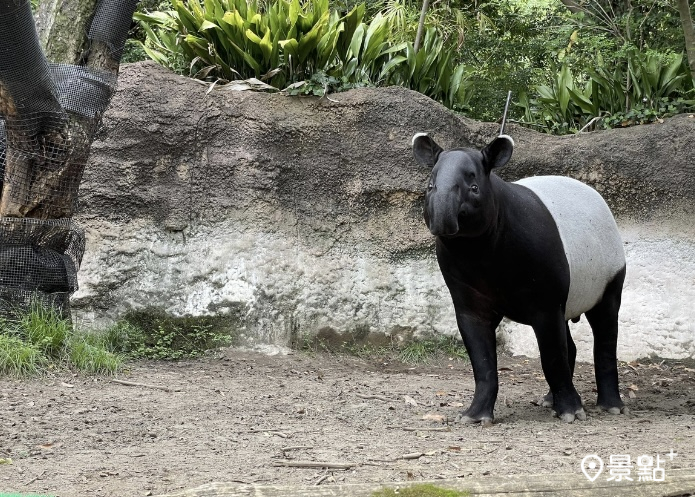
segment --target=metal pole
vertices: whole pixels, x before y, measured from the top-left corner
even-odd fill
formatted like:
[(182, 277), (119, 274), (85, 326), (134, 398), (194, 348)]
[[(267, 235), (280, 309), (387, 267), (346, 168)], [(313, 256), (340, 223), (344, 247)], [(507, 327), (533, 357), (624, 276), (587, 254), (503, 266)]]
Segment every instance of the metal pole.
[(499, 134), (501, 135), (505, 133), (504, 132), (508, 110), (511, 99), (512, 92), (511, 89), (508, 93), (503, 115)]

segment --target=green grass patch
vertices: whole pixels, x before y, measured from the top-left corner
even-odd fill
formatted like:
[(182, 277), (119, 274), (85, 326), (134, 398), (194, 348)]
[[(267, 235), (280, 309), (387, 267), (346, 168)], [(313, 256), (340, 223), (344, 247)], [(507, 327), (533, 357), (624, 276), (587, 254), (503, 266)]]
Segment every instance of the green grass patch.
[(377, 360), (381, 362), (388, 362), (399, 361), (403, 363), (415, 365), (452, 360), (463, 361), (468, 361), (468, 354), (462, 342), (455, 337), (443, 335), (433, 335), (419, 338), (393, 339), (384, 335), (358, 333), (350, 332), (343, 335), (332, 330), (328, 331), (322, 330), (317, 335), (305, 334), (296, 334), (291, 343), (293, 348), (310, 354), (319, 353), (331, 353), (346, 354), (368, 360)]
[(46, 357), (34, 346), (25, 342), (19, 338), (2, 333), (0, 333), (0, 375), (4, 375), (16, 377), (30, 376), (39, 373), (47, 362)]
[(399, 350), (399, 358), (402, 362), (410, 364), (420, 364), (427, 363), (434, 359), (442, 357), (467, 361), (468, 355), (464, 346), (454, 337), (442, 335), (418, 340), (414, 340), (407, 343)]
[(416, 484), (414, 485), (397, 489), (387, 488), (381, 489), (371, 494), (371, 497), (466, 497), (470, 495), (470, 492), (446, 489), (430, 484)]
[(96, 374), (111, 374), (117, 371), (121, 366), (123, 362), (122, 356), (109, 350), (102, 337), (92, 334), (84, 333), (73, 336), (70, 342), (67, 352), (70, 364), (77, 369), (84, 372)]
[(15, 329), (17, 334), (27, 342), (36, 347), (49, 357), (57, 357), (61, 355), (65, 348), (69, 337), (72, 333), (72, 323), (68, 320), (63, 318), (56, 309), (37, 304), (33, 304), (27, 312), (18, 312), (18, 323)]
[(16, 309), (12, 318), (0, 320), (0, 374), (9, 376), (20, 377), (36, 375), (51, 369), (72, 369), (88, 373), (108, 374), (116, 372), (122, 366), (122, 357), (109, 348), (108, 344), (96, 334), (86, 333), (74, 330), (71, 321), (60, 314), (58, 310), (35, 303), (24, 309)]

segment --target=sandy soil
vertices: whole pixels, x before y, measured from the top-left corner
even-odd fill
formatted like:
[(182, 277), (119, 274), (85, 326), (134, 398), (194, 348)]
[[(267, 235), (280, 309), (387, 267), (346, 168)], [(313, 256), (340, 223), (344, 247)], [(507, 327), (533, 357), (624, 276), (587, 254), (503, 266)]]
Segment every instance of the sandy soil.
[[(412, 367), (340, 356), (294, 354), (287, 356), (267, 356), (230, 348), (218, 357), (179, 362), (134, 363), (116, 378), (148, 386), (131, 386), (114, 382), (112, 378), (61, 373), (33, 380), (0, 379), (0, 459), (12, 459), (0, 465), (0, 491), (63, 496), (141, 496), (162, 494), (215, 481), (312, 484), (382, 482), (491, 475), (543, 473), (580, 473), (583, 456), (596, 453), (608, 464), (611, 455), (630, 455), (633, 465), (642, 454), (660, 459), (667, 478), (669, 469), (695, 467), (695, 365), (693, 361), (641, 362), (620, 365), (621, 388), (632, 415), (615, 416), (596, 411), (592, 365), (578, 364), (575, 382), (589, 412), (588, 420), (565, 425), (536, 403), (547, 388), (537, 359), (500, 357), (501, 388), (493, 427), (448, 424), (470, 400), (474, 388), (470, 365), (445, 359), (435, 365)], [(350, 469), (293, 468), (281, 466), (288, 461), (352, 464)]]

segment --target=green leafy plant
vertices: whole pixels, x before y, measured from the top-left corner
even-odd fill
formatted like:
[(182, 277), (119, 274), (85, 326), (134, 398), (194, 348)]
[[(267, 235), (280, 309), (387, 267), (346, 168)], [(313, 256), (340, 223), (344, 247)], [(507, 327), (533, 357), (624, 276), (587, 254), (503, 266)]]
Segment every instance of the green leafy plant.
[[(236, 79), (259, 78), (277, 87), (301, 80), (320, 70), (330, 70), (335, 61), (337, 45), (347, 49), (361, 48), (362, 32), (356, 35), (357, 28), (365, 29), (361, 22), (364, 6), (357, 6), (344, 16), (329, 10), (328, 0), (313, 0), (301, 3), (297, 0), (276, 0), (265, 7), (255, 0), (205, 0), (203, 4), (196, 0), (172, 0), (173, 11), (135, 14), (147, 35), (144, 48), (155, 61), (173, 69), (178, 69), (177, 58), (183, 58), (191, 67), (190, 73), (201, 79), (210, 77), (227, 81)], [(359, 55), (344, 52), (346, 57)], [(379, 30), (375, 24), (372, 33)]]
[(524, 122), (537, 125), (549, 132), (560, 134), (577, 131), (593, 123), (606, 128), (648, 123), (690, 109), (695, 105), (695, 101), (684, 99), (683, 95), (693, 91), (690, 85), (689, 73), (680, 54), (667, 58), (655, 53), (631, 54), (626, 70), (620, 67), (608, 69), (599, 56), (600, 63), (596, 69), (588, 70), (583, 86), (572, 72), (568, 64), (564, 64), (549, 85), (535, 86), (536, 98), (530, 98), (525, 94), (520, 95), (518, 105), (524, 110)]
[(340, 78), (328, 75), (322, 71), (313, 74), (308, 80), (302, 81), (289, 86), (285, 91), (290, 95), (310, 95), (323, 97), (331, 93), (344, 91), (355, 88), (369, 86), (367, 83), (352, 83), (344, 76)]
[(415, 54), (413, 43), (406, 43), (403, 54), (396, 55), (382, 70), (382, 74), (386, 75), (393, 70), (393, 75), (388, 77), (388, 82), (413, 89), (443, 103), (447, 106), (459, 110), (464, 110), (467, 106), (472, 95), (471, 87), (467, 85), (466, 75), (467, 67), (462, 64), (454, 64), (452, 52), (444, 49), (445, 40), (439, 36), (435, 28), (431, 27), (426, 30), (421, 49)]
[(412, 43), (394, 42), (392, 24), (395, 18), (376, 13), (368, 23), (364, 21), (365, 5), (360, 3), (343, 15), (329, 8), (328, 0), (274, 0), (264, 5), (257, 1), (235, 0), (172, 0), (173, 10), (135, 14), (147, 36), (142, 47), (154, 61), (179, 72), (186, 66), (189, 74), (199, 79), (224, 82), (253, 78), (262, 80), (279, 89), (287, 88), (289, 93), (323, 95), (329, 90), (342, 90), (365, 85), (400, 85), (417, 90), (454, 108), (463, 108), (469, 95), (466, 91), (465, 66), (454, 64), (451, 50), (444, 50), (444, 40), (434, 28), (428, 29), (422, 50), (415, 55)]
[(133, 358), (173, 360), (200, 356), (211, 349), (232, 345), (233, 339), (226, 324), (214, 317), (174, 317), (155, 310), (146, 310), (127, 314), (123, 320), (106, 330), (105, 339), (111, 349)]
[(680, 98), (676, 99), (671, 99), (663, 98), (649, 106), (638, 104), (626, 112), (619, 112), (603, 117), (601, 121), (602, 127), (608, 129), (660, 122), (665, 117), (669, 117), (678, 114), (695, 110), (695, 100), (688, 100)]

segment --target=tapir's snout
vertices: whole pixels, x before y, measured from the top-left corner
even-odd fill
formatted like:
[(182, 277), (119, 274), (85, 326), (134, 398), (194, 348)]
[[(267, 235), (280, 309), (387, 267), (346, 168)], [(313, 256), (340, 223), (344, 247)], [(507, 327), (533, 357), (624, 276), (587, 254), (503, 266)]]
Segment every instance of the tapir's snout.
[(458, 232), (458, 223), (456, 219), (451, 220), (449, 219), (443, 219), (439, 222), (430, 222), (429, 229), (433, 236), (455, 236)]
[(453, 189), (445, 193), (434, 193), (429, 199), (426, 218), (428, 227), (431, 233), (435, 236), (453, 236), (457, 234), (459, 230), (459, 226), (458, 219), (460, 203), (460, 197), (458, 189)]

